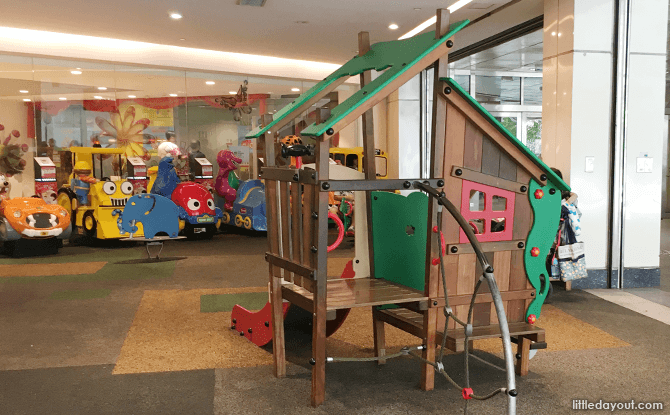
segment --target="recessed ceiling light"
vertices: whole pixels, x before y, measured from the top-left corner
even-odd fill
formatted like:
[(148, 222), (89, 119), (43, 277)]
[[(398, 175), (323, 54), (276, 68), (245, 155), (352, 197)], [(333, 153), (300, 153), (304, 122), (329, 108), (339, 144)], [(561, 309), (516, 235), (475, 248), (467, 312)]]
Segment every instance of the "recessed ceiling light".
[(177, 20), (181, 19), (183, 17), (180, 13), (176, 12), (171, 12), (169, 15), (172, 19)]
[(397, 24), (393, 23), (388, 26), (389, 29), (394, 30), (398, 29), (400, 27)]
[(237, 91), (229, 91), (229, 94), (234, 95), (238, 94), (237, 93)]
[(300, 21), (295, 21), (296, 24), (307, 24), (310, 22), (302, 20)]
[(28, 98), (24, 98), (23, 101), (25, 102), (29, 102), (32, 100)]
[(206, 81), (206, 84), (209, 85), (213, 85), (216, 83), (213, 81)]
[(420, 8), (414, 8), (415, 11), (419, 11), (422, 9)]
[(60, 98), (58, 99), (63, 101), (68, 99), (65, 97), (58, 97)]
[(95, 99), (103, 99), (103, 97), (101, 96), (94, 96)]
[(18, 92), (23, 93), (29, 93), (29, 91), (27, 90), (21, 90)]
[[(398, 38), (400, 40), (408, 38), (413, 36), (421, 32), (430, 26), (434, 25), (437, 20), (436, 16), (433, 16), (402, 36)], [(447, 8), (451, 14), (468, 4), (474, 0), (459, 0)]]
[(128, 98), (136, 98), (136, 96), (134, 95), (128, 95)]
[(291, 91), (295, 92), (299, 92), (300, 90), (300, 88), (292, 88)]
[(105, 90), (107, 90), (107, 87), (99, 87), (96, 89), (104, 91)]
[(72, 69), (71, 74), (75, 75), (79, 75), (82, 74), (82, 71), (78, 70), (73, 70)]
[(169, 94), (169, 96), (173, 97), (177, 97), (179, 95), (177, 94)]
[(178, 39), (181, 41), (185, 41), (187, 39), (183, 38)]

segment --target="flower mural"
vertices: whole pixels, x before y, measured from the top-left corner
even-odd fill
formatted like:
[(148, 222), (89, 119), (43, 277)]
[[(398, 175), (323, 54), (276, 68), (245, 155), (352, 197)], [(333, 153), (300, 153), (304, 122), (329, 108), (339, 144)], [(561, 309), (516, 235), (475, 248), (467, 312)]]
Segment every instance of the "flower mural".
[(115, 112), (110, 112), (110, 118), (111, 122), (99, 116), (95, 118), (96, 123), (103, 132), (102, 134), (111, 137), (115, 139), (117, 147), (125, 150), (125, 157), (141, 157), (147, 161), (150, 157), (143, 147), (144, 141), (144, 136), (143, 131), (150, 125), (150, 120), (146, 118), (135, 120), (136, 111), (134, 106), (129, 106), (122, 116), (118, 110)]
[[(11, 141), (20, 137), (20, 134), (18, 130), (12, 130), (0, 143), (0, 173), (10, 177), (15, 174), (20, 174), (24, 169), (26, 165), (26, 160), (22, 159), (28, 150), (28, 145), (13, 143)], [(4, 136), (4, 125), (0, 124), (0, 137)]]

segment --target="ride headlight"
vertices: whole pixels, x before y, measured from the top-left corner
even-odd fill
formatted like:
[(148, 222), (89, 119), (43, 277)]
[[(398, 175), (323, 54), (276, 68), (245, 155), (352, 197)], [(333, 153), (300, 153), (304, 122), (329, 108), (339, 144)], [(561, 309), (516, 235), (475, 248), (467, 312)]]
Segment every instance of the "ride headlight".
[(22, 216), (22, 212), (19, 210), (15, 210), (13, 213), (14, 217), (16, 218), (20, 218)]

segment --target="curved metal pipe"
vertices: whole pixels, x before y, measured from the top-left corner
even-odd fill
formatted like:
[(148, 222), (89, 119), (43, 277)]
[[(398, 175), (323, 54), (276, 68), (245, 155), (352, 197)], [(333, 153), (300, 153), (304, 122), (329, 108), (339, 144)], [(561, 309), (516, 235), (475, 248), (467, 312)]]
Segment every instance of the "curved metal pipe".
[(487, 281), (494, 304), (498, 318), (504, 352), (507, 380), (508, 415), (516, 415), (516, 394), (513, 396), (510, 391), (516, 392), (514, 358), (507, 319), (504, 308), (500, 292), (493, 274), (493, 268), (489, 265), (478, 241), (472, 229), (460, 212), (447, 198), (436, 189), (423, 183), (416, 181), (414, 187), (426, 192), (437, 199), (440, 204), (446, 208), (459, 225), (466, 235), (475, 252), (483, 270), (483, 276)]

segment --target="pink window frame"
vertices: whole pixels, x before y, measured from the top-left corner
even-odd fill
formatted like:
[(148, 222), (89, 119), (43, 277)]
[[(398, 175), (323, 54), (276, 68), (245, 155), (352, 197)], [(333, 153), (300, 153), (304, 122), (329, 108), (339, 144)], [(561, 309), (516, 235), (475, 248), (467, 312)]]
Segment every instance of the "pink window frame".
[[(463, 180), (462, 185), (461, 213), (468, 222), (474, 219), (484, 219), (484, 233), (476, 235), (480, 242), (502, 241), (511, 240), (513, 233), (513, 224), (515, 201), (515, 193), (510, 191), (469, 181)], [(485, 197), (484, 211), (470, 211), (470, 194), (472, 190), (484, 193)], [(498, 196), (506, 198), (507, 202), (505, 211), (492, 211), (492, 202), (493, 196)], [(505, 228), (503, 232), (490, 233), (491, 219), (505, 218)], [(459, 242), (462, 243), (468, 243), (467, 237), (461, 228)]]

